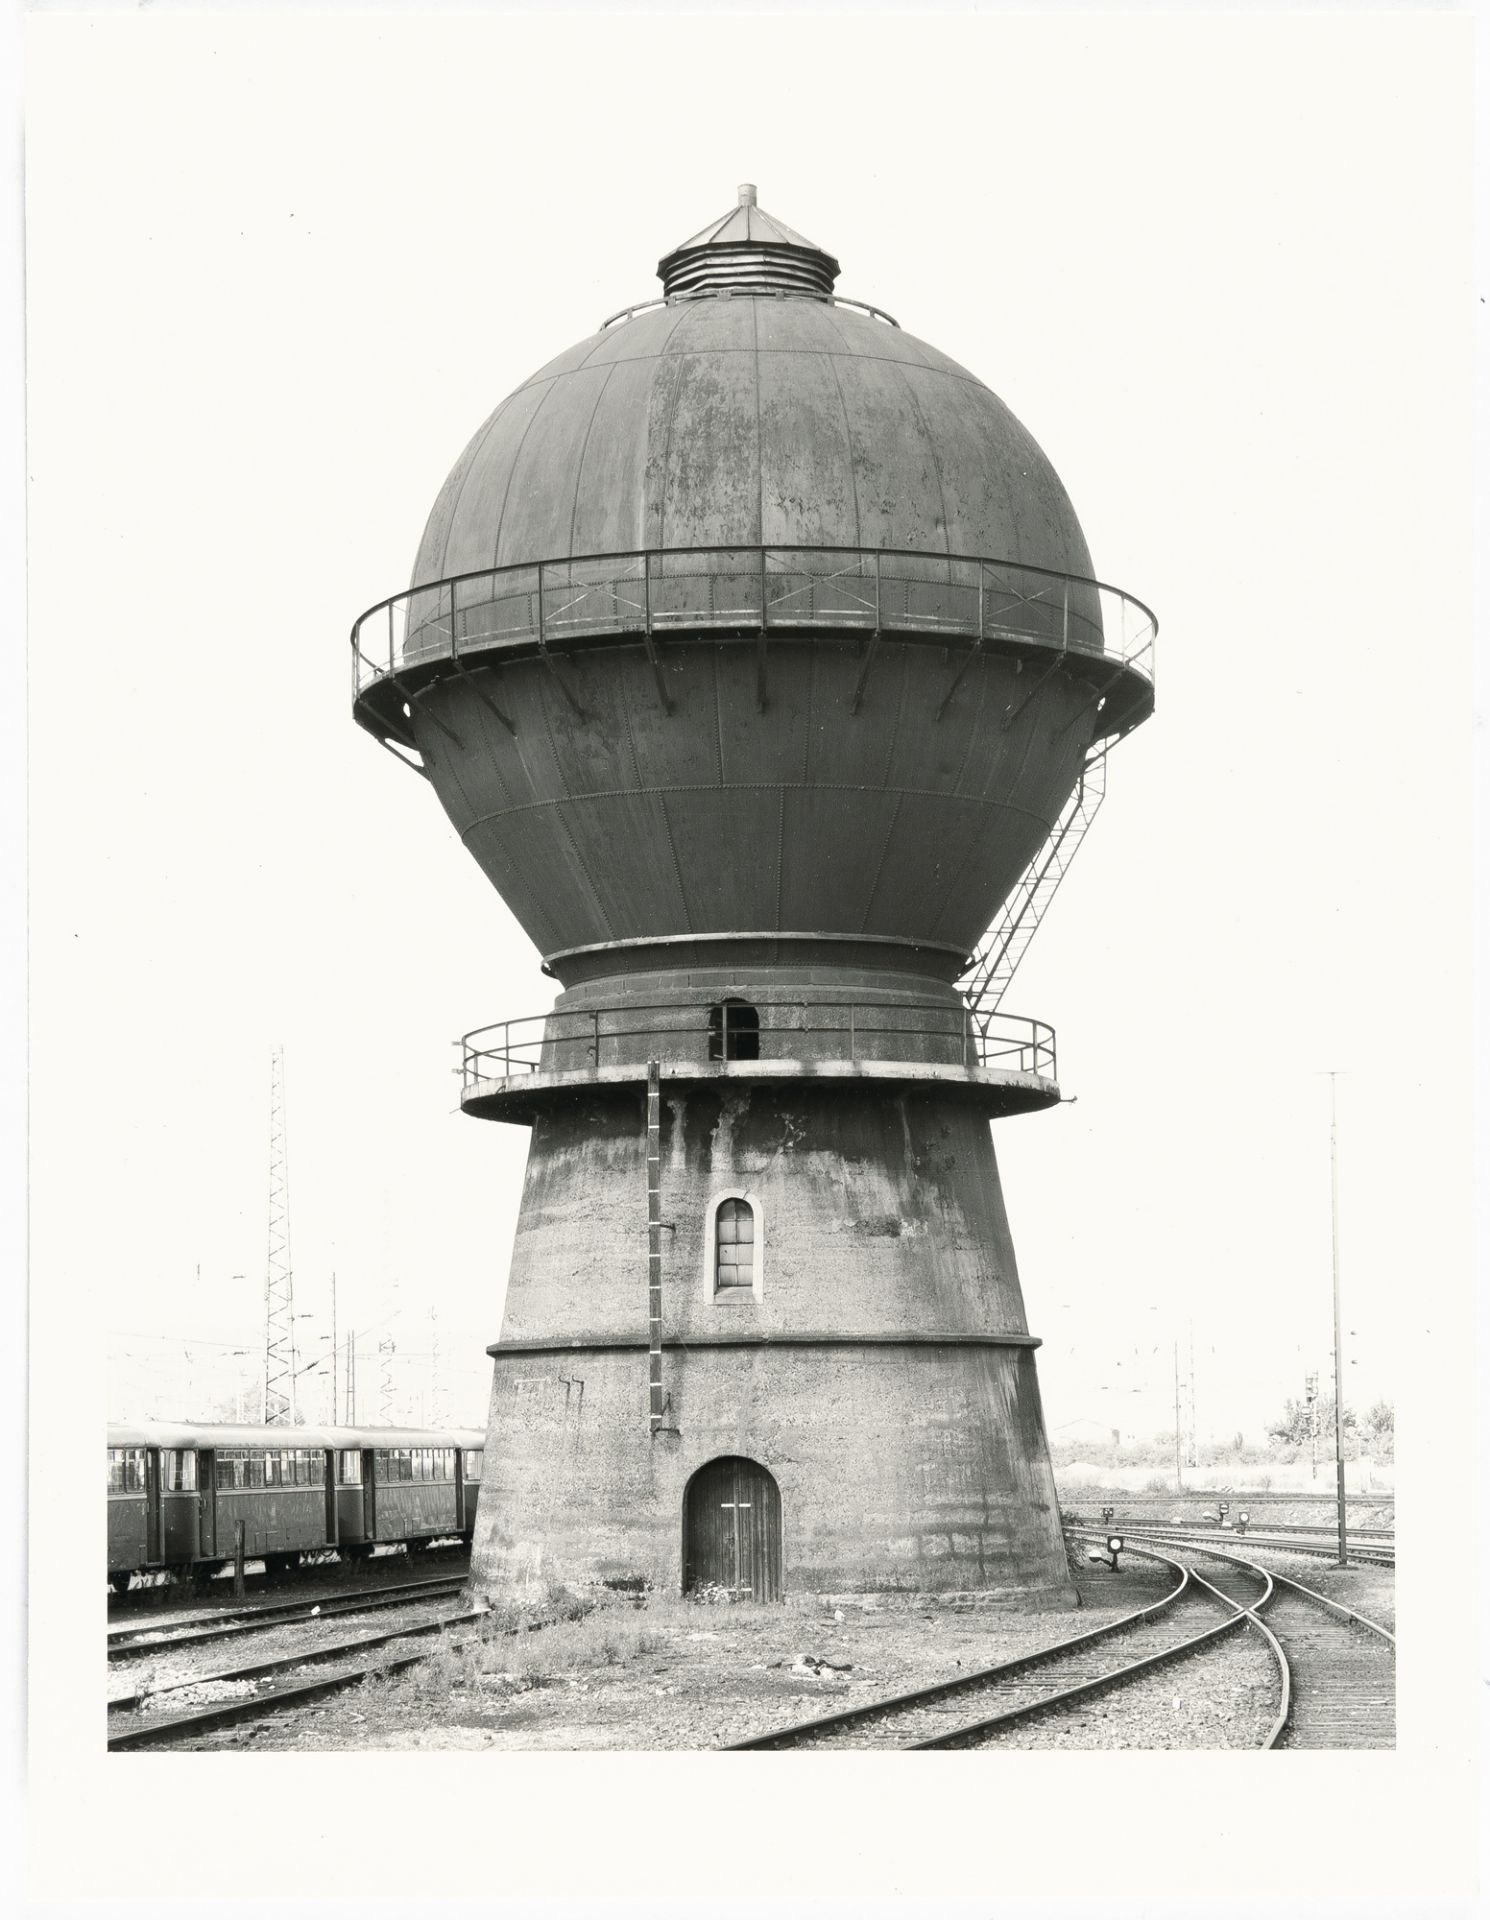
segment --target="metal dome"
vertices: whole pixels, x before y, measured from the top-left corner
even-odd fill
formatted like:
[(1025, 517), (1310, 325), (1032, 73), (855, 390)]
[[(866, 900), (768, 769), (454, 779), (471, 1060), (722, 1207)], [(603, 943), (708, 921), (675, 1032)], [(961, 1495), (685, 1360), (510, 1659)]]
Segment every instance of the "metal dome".
[(1008, 408), (968, 370), (911, 334), (823, 298), (734, 293), (676, 300), (601, 330), (554, 359), (504, 400), (473, 437), (440, 492), (417, 552), (412, 586), (499, 566), (645, 548), (803, 544), (989, 556), (1077, 576), (1091, 576), (1091, 560), (1074, 509), (1048, 459)]
[(1152, 615), (1097, 580), (1071, 501), (1034, 439), (983, 382), (929, 344), (832, 296), (768, 282), (834, 260), (743, 198), (740, 207), (666, 257), (661, 272), (757, 275), (752, 284), (676, 294), (603, 328), (545, 365), (492, 412), (450, 473), (422, 535), (410, 590), (370, 608), (353, 627), (356, 717), (385, 744), (412, 753), (472, 853), (562, 979), (658, 953), (793, 951), (815, 961), (955, 974), (1043, 845), (1064, 849), (1072, 806), (1085, 802), (1089, 749), (1135, 726), (1152, 707)]

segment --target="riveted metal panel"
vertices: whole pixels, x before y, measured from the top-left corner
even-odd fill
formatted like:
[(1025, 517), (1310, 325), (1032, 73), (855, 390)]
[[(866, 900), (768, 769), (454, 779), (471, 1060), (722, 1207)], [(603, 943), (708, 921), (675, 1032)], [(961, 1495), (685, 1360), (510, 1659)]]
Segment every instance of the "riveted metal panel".
[[(635, 316), (563, 355), (517, 395), (464, 463), (454, 495), (442, 496), (420, 552), (415, 581), (491, 564), (492, 553), (514, 562), (596, 551), (594, 528), (626, 528), (633, 512), (632, 475), (643, 470), (642, 523), (616, 545), (758, 542), (763, 500), (782, 541), (809, 542), (846, 510), (836, 480), (832, 499), (802, 478), (835, 471), (845, 442), (851, 450), (850, 497), (865, 544), (994, 554), (1085, 575), (1091, 562), (1069, 501), (1040, 449), (986, 386), (922, 341), (850, 310), (808, 299), (737, 296), (693, 301)], [(592, 379), (606, 365), (627, 368), (627, 380), (596, 407)], [(787, 420), (796, 387), (803, 420), (814, 420), (810, 446), (774, 425)], [(844, 392), (849, 424), (827, 404), (830, 377)], [(559, 545), (530, 545), (542, 529), (571, 528)], [(521, 446), (525, 479), (521, 493), (507, 486)], [(552, 389), (552, 398), (535, 421), (535, 397)], [(573, 449), (583, 439), (583, 460), (576, 471)]]

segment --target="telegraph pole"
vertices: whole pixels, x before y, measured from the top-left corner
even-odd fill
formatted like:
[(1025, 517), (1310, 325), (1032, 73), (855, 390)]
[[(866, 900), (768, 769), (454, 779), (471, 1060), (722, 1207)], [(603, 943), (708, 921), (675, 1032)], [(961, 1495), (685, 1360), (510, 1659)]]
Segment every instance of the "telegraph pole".
[(268, 1245), (265, 1295), (266, 1321), (263, 1419), (265, 1425), (295, 1423), (296, 1407), (293, 1284), (289, 1227), (283, 1048), (274, 1049), (271, 1066)]
[(1175, 1426), (1175, 1463), (1177, 1492), (1183, 1492), (1181, 1453), (1180, 1378), (1177, 1338), (1174, 1343), (1174, 1404)]
[(1336, 1089), (1336, 1074), (1332, 1070), (1329, 1075), (1331, 1084), (1331, 1210), (1335, 1407), (1335, 1435), (1339, 1563), (1342, 1567), (1347, 1565), (1345, 1466), (1343, 1440), (1343, 1400), (1339, 1249)]
[(331, 1346), (332, 1368), (330, 1414), (330, 1424), (335, 1425), (337, 1420), (338, 1404), (338, 1358), (336, 1304), (336, 1276), (334, 1270), (331, 1275)]

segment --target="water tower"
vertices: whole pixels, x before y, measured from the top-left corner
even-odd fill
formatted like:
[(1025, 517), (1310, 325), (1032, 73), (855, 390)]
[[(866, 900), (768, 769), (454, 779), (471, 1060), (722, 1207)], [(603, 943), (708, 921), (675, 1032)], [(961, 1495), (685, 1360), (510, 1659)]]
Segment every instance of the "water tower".
[(741, 1597), (867, 1589), (954, 1590), (1060, 1603), (1070, 1596), (1035, 1369), (989, 1125), (1058, 1101), (1052, 1030), (1001, 1010), (1001, 993), (1103, 793), (1106, 751), (1152, 711), (1152, 615), (1096, 579), (1072, 505), (1040, 448), (987, 386), (880, 310), (836, 296), (837, 261), (761, 210), (748, 186), (733, 209), (660, 262), (663, 297), (619, 313), (513, 391), (480, 427), (439, 491), (408, 589), (360, 617), (353, 631), (356, 719), (422, 776), (561, 987), (551, 1010), (466, 1036), (462, 1107), (532, 1132), (494, 1373), (473, 1574), (487, 1591), (649, 1582), (666, 1591), (714, 1584)]

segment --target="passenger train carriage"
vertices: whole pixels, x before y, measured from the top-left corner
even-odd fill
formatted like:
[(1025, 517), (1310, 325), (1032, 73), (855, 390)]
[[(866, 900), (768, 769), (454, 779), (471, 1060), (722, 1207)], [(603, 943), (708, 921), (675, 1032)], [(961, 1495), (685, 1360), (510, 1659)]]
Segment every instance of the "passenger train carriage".
[(169, 1424), (110, 1424), (108, 1431), (108, 1571), (110, 1583), (122, 1591), (131, 1572), (182, 1570), (206, 1576), (234, 1556), (238, 1521), (243, 1522), (245, 1555), (283, 1566), (303, 1553), (335, 1549), (350, 1557), (364, 1556), (377, 1545), (422, 1543), (451, 1536), (470, 1537), (481, 1475), (484, 1432), (450, 1429)]

